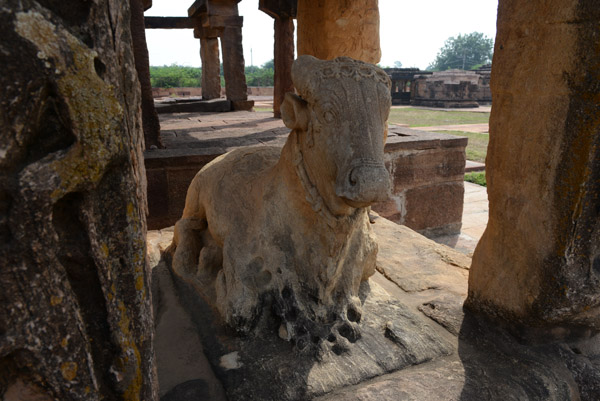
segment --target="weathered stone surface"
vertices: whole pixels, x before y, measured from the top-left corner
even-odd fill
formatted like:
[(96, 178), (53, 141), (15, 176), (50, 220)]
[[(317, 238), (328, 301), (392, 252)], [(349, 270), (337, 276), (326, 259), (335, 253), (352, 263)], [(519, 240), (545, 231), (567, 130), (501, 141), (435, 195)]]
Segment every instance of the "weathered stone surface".
[(430, 237), (434, 236), (455, 234), (460, 233), (463, 208), (464, 190), (465, 148), (468, 139), (398, 127), (394, 127), (389, 130), (388, 141), (385, 148), (385, 157), (386, 167), (390, 172), (393, 182), (392, 195), (388, 201), (373, 205), (373, 209), (386, 218), (410, 228)]
[(340, 331), (342, 335), (336, 342), (327, 344), (330, 350), (322, 354), (318, 360), (312, 354), (300, 353), (277, 334), (278, 318), (269, 314), (263, 315), (259, 326), (272, 329), (259, 336), (239, 336), (222, 326), (222, 322), (200, 298), (184, 283), (180, 283), (178, 290), (188, 311), (192, 311), (193, 319), (204, 341), (206, 354), (212, 365), (216, 375), (222, 382), (229, 400), (304, 400), (405, 367), (425, 362), (453, 352), (454, 347), (450, 337), (433, 328), (434, 323), (389, 295), (378, 283), (386, 280), (377, 273), (372, 279), (362, 284), (361, 297), (364, 301), (359, 334), (348, 326)]
[(389, 196), (390, 179), (383, 163), (383, 148), (390, 104), (388, 76), (377, 67), (347, 58), (323, 61), (304, 55), (294, 63), (293, 76), (300, 97), (289, 93), (282, 108), (284, 124), (292, 130), (283, 149), (264, 147), (239, 149), (221, 156), (203, 168), (194, 179), (188, 191), (182, 218), (176, 225), (172, 250), (174, 272), (194, 285), (202, 296), (208, 297), (226, 322), (240, 332), (250, 332), (263, 312), (265, 297), (270, 297), (279, 317), (284, 338), (295, 342), (298, 348), (343, 347), (344, 330), (357, 331), (356, 325), (361, 317), (361, 303), (358, 297), (359, 284), (374, 273), (377, 250), (368, 219), (366, 207)]
[(155, 346), (158, 372), (160, 395), (162, 401), (198, 400), (203, 399), (214, 401), (225, 400), (224, 392), (221, 384), (214, 375), (212, 369), (205, 356), (198, 332), (192, 323), (186, 311), (182, 308), (177, 295), (170, 272), (164, 263), (157, 258), (163, 250), (159, 243), (164, 243), (166, 238), (172, 238), (172, 230), (162, 233), (149, 233), (159, 241), (158, 247), (153, 249), (149, 242), (148, 254), (151, 266), (155, 266), (152, 273), (152, 280), (153, 306), (155, 317), (155, 333), (156, 337)]
[(43, 2), (6, 0), (0, 10), (0, 63), (4, 71), (0, 75), (0, 239), (0, 392), (4, 399), (12, 399), (11, 392), (20, 388), (37, 394), (29, 399), (91, 400), (110, 399), (153, 400), (157, 398), (152, 343), (153, 339), (149, 276), (145, 263), (145, 181), (142, 155), (143, 134), (140, 110), (140, 91), (135, 69), (130, 31), (129, 2)]
[[(406, 228), (375, 216), (373, 227), (378, 239), (379, 249), (377, 264), (394, 282), (377, 273), (369, 280), (370, 291), (365, 291), (363, 319), (360, 323), (362, 336), (349, 346), (348, 351), (339, 356), (331, 352), (318, 361), (306, 359), (306, 355), (295, 353), (288, 344), (271, 332), (259, 338), (252, 336), (240, 337), (225, 328), (221, 320), (182, 282), (176, 281), (176, 290), (199, 331), (209, 359), (217, 376), (223, 383), (230, 400), (262, 399), (269, 400), (412, 400), (469, 401), (517, 399), (530, 400), (595, 400), (599, 398), (600, 344), (598, 336), (591, 335), (576, 342), (524, 345), (502, 328), (494, 328), (494, 324), (483, 317), (463, 312), (461, 306), (466, 294), (465, 266), (469, 259), (463, 255), (433, 242)], [(419, 274), (426, 283), (422, 291), (405, 292), (401, 288), (417, 288), (409, 271)], [(161, 243), (168, 242), (173, 232), (161, 232)], [(277, 323), (265, 318), (260, 324), (277, 327)], [(183, 388), (193, 387), (182, 378)], [(400, 369), (386, 374), (395, 366)], [(372, 364), (373, 357), (379, 365)], [(149, 259), (158, 259), (156, 254)]]
[[(221, 93), (220, 72), (219, 47), (218, 38), (200, 38), (200, 53), (202, 65), (202, 96), (204, 100), (218, 99)], [(218, 112), (223, 110), (214, 110)]]
[(379, 62), (381, 55), (379, 40), (379, 13), (377, 0), (298, 0), (297, 22), (298, 30), (297, 39), (298, 55), (309, 55), (328, 60), (336, 57), (345, 56), (375, 64)]
[(180, 113), (203, 112), (227, 112), (232, 110), (232, 102), (227, 99), (221, 99), (218, 98), (210, 100), (186, 101), (182, 101), (159, 103), (156, 104), (156, 109), (157, 113)]
[(274, 117), (281, 118), (280, 107), (284, 99), (285, 93), (294, 91), (291, 72), (294, 59), (294, 22), (292, 17), (276, 17), (274, 20), (274, 29), (275, 33), (274, 44), (274, 88), (273, 105)]
[[(392, 223), (385, 219), (375, 217), (375, 225), (379, 236), (384, 236), (387, 240), (395, 243), (395, 247), (380, 247), (378, 255), (377, 270), (407, 293), (420, 292), (432, 289), (446, 289), (458, 294), (466, 295), (466, 281), (471, 261), (470, 258), (443, 245), (433, 243), (422, 236), (414, 232), (409, 228)], [(455, 266), (459, 269), (448, 269), (447, 265)], [(420, 266), (416, 271), (415, 266)]]
[(600, 10), (598, 0), (554, 1), (547, 4), (527, 3), (505, 0), (500, 2), (492, 84), (494, 105), (490, 122), (490, 142), (486, 161), (490, 215), (488, 226), (475, 252), (470, 279), (468, 306), (492, 316), (497, 316), (518, 325), (558, 328), (552, 334), (562, 336), (576, 333), (581, 327), (600, 329), (600, 247), (600, 213), (598, 198), (600, 194), (600, 86), (600, 53), (598, 45)]
[(449, 108), (462, 108), (479, 107), (479, 102), (488, 104), (491, 100), (491, 96), (489, 84), (489, 75), (472, 71), (456, 70), (448, 70), (446, 71), (437, 71), (432, 74), (426, 75), (416, 76), (411, 84), (410, 103), (414, 105)]
[(140, 84), (141, 95), (142, 123), (144, 131), (144, 137), (145, 147), (149, 149), (152, 147), (162, 148), (163, 146), (160, 140), (160, 124), (158, 116), (154, 106), (154, 102), (150, 78), (149, 59), (145, 33), (144, 12), (146, 5), (143, 0), (130, 0), (131, 14), (130, 23), (134, 54), (135, 66)]
[(226, 86), (226, 95), (228, 100), (233, 101), (243, 101), (247, 100), (247, 87), (245, 75), (245, 65), (243, 53), (242, 38), (242, 31), (241, 27), (232, 26), (224, 28), (221, 38), (221, 43), (223, 59), (223, 70)]
[(240, 100), (236, 101), (232, 101), (231, 104), (231, 110), (235, 111), (252, 110), (252, 109), (254, 105), (254, 101), (252, 100)]
[(407, 189), (403, 194), (406, 204), (406, 210), (411, 210), (413, 213), (404, 216), (404, 224), (418, 231), (423, 235), (432, 236), (445, 235), (460, 232), (464, 198), (464, 181), (450, 182), (425, 186), (417, 188)]

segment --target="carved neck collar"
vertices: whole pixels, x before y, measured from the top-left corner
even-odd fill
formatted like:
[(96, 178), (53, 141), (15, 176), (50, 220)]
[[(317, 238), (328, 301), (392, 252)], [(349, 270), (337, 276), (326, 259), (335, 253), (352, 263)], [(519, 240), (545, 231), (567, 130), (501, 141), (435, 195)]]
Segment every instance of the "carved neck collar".
[(305, 193), (305, 199), (310, 205), (313, 211), (317, 213), (325, 220), (329, 227), (336, 228), (342, 223), (353, 219), (359, 214), (359, 209), (357, 209), (349, 216), (336, 217), (331, 211), (320, 194), (317, 188), (311, 181), (304, 162), (302, 152), (298, 145), (298, 135), (296, 132), (295, 137), (292, 141), (292, 162), (297, 175), (301, 183)]

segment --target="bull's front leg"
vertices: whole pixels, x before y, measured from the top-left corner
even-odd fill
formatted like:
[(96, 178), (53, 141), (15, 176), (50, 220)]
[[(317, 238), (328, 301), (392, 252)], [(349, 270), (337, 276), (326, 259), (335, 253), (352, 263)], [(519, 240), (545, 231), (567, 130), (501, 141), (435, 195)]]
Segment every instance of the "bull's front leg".
[(193, 218), (185, 218), (178, 221), (175, 226), (173, 241), (166, 252), (172, 255), (173, 260), (172, 264), (174, 272), (180, 276), (185, 277), (196, 274), (198, 267), (198, 262), (203, 243), (200, 233), (208, 227), (205, 219)]

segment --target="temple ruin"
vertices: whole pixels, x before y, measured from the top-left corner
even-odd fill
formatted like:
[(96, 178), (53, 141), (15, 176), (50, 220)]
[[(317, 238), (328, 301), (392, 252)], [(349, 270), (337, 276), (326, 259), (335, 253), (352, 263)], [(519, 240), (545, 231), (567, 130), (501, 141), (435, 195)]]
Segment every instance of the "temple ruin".
[[(0, 137), (0, 260), (0, 397), (4, 400), (182, 400), (186, 399), (243, 400), (502, 400), (507, 399), (600, 400), (600, 200), (600, 44), (600, 1), (568, 0), (547, 3), (500, 0), (491, 83), (492, 108), (487, 169), (490, 220), (472, 259), (374, 213), (361, 220), (377, 236), (375, 270), (356, 277), (350, 302), (342, 303), (345, 317), (329, 337), (304, 328), (298, 302), (335, 306), (336, 284), (349, 279), (346, 271), (332, 281), (322, 280), (329, 292), (297, 282), (304, 295), (301, 300), (285, 288), (256, 297), (251, 288), (263, 288), (268, 278), (258, 258), (241, 265), (245, 287), (232, 302), (254, 299), (264, 312), (252, 327), (254, 336), (236, 332), (235, 315), (229, 323), (194, 290), (194, 285), (171, 272), (174, 257), (160, 247), (172, 241), (172, 229), (146, 233), (147, 185), (143, 153), (145, 143), (162, 151), (153, 115), (144, 115), (144, 48), (139, 46), (142, 2), (49, 2), (6, 0), (0, 11), (1, 48)], [(299, 55), (375, 63), (380, 59), (377, 0), (298, 0), (296, 11)], [(215, 28), (229, 60), (229, 102), (246, 107), (244, 84), (239, 81), (241, 24), (236, 1), (198, 1), (189, 9), (200, 39), (213, 40)], [(343, 153), (344, 145), (326, 146), (306, 133), (325, 129), (320, 122), (337, 120), (336, 108), (313, 102), (312, 96), (326, 98), (297, 81), (299, 96), (280, 109), (285, 122), (304, 140), (289, 143)], [(369, 202), (352, 192), (364, 182), (351, 168), (340, 186), (341, 206), (358, 209)], [(361, 71), (370, 79), (355, 101), (383, 120), (385, 107), (373, 106), (378, 74), (367, 68)], [(285, 258), (295, 252), (283, 239), (315, 240), (317, 230), (300, 236), (286, 230), (279, 239), (266, 242)], [(252, 216), (273, 195), (265, 192), (238, 206)], [(186, 239), (215, 247), (202, 224)], [(281, 35), (289, 35), (290, 8), (287, 13), (273, 13)], [(320, 354), (305, 352), (299, 340), (326, 345)], [(370, 160), (360, 165), (374, 178), (381, 165)], [(456, 145), (433, 138), (421, 149)], [(323, 203), (308, 195), (309, 210), (323, 211)], [(398, 175), (411, 152), (399, 153)], [(336, 273), (325, 262), (317, 274)], [(257, 5), (273, 11), (275, 2), (262, 1)], [(251, 147), (227, 155), (253, 154)], [(318, 117), (306, 117), (307, 102)], [(293, 158), (291, 166), (304, 166), (299, 156)], [(216, 261), (206, 254), (194, 262)], [(365, 124), (359, 116), (345, 124)], [(308, 167), (310, 179), (323, 179)], [(322, 323), (336, 320), (324, 313)], [(154, 143), (143, 136), (154, 131)], [(378, 193), (366, 183), (365, 193)], [(301, 74), (311, 69), (299, 63)], [(341, 75), (357, 73), (349, 67)], [(180, 182), (182, 192), (190, 183)]]

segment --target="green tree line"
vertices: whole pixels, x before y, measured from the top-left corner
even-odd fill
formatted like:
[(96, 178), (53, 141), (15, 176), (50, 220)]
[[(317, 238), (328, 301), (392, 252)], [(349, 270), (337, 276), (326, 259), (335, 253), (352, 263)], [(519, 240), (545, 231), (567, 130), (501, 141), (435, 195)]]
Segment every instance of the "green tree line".
[(427, 70), (440, 71), (451, 69), (460, 69), (467, 70), (475, 68), (492, 61), (494, 40), (477, 31), (472, 33), (448, 38), (438, 53), (434, 61), (428, 66)]
[[(152, 87), (164, 88), (179, 87), (201, 87), (202, 75), (202, 69), (195, 67), (189, 67), (174, 65), (168, 66), (150, 66), (150, 77)], [(249, 66), (245, 68), (246, 81), (248, 86), (274, 86), (274, 62), (271, 60), (260, 67), (254, 66)], [(223, 66), (221, 63), (221, 86), (225, 85), (223, 73)]]

